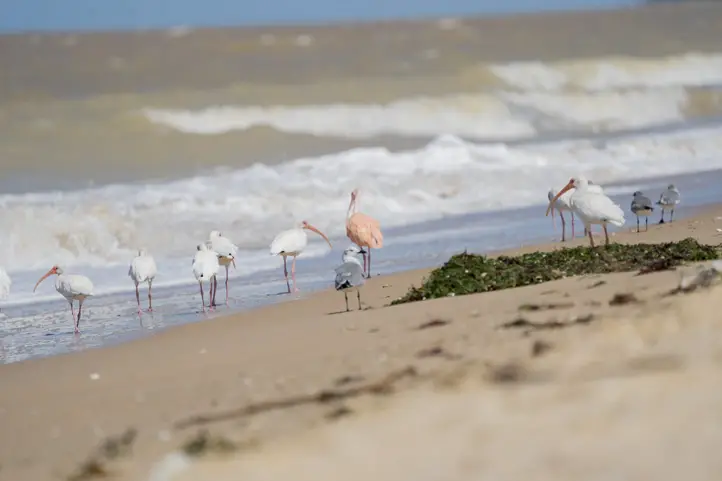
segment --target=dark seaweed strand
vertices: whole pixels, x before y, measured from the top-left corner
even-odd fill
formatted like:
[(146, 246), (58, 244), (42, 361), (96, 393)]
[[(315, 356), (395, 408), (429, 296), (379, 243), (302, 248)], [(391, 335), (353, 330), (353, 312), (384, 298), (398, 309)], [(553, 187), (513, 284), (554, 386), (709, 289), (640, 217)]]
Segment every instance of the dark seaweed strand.
[(501, 256), (494, 258), (465, 252), (451, 257), (443, 266), (432, 271), (419, 287), (413, 287), (402, 297), (390, 304), (395, 305), (422, 300), (486, 292), (541, 283), (577, 275), (599, 274), (630, 271), (647, 268), (664, 260), (669, 268), (685, 263), (718, 259), (722, 250), (722, 244), (717, 246), (701, 244), (692, 237), (681, 241), (656, 244), (613, 244), (603, 247), (582, 247), (566, 248), (550, 252), (537, 252), (514, 256)]

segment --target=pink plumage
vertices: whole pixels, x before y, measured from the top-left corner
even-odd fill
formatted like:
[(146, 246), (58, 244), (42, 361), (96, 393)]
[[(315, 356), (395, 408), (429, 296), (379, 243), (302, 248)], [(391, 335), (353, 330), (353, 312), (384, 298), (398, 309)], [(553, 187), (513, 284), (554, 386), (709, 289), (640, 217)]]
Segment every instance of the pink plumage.
[[(347, 213), (346, 232), (348, 238), (354, 243), (360, 247), (365, 247), (369, 249), (377, 249), (383, 247), (383, 234), (382, 234), (379, 221), (365, 214), (356, 212), (356, 198), (359, 192), (355, 189), (351, 194), (351, 199)], [(368, 260), (364, 254), (364, 271), (367, 272), (367, 277), (370, 277), (370, 251), (368, 251)]]

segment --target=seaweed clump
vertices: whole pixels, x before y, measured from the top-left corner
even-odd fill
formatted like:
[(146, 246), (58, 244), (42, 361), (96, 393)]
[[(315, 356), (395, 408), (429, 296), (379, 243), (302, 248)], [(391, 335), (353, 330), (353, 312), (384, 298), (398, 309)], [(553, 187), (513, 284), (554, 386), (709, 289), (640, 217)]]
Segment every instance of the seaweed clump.
[(646, 270), (664, 260), (666, 268), (673, 268), (686, 262), (697, 262), (718, 259), (720, 246), (703, 245), (693, 238), (688, 238), (681, 241), (656, 244), (612, 244), (599, 248), (583, 247), (566, 248), (550, 252), (537, 252), (514, 256), (501, 256), (493, 258), (466, 252), (452, 256), (443, 266), (432, 271), (420, 287), (413, 287), (402, 297), (393, 301), (390, 305), (395, 305), (429, 299), (493, 291), (541, 283), (578, 275), (599, 274), (637, 270)]

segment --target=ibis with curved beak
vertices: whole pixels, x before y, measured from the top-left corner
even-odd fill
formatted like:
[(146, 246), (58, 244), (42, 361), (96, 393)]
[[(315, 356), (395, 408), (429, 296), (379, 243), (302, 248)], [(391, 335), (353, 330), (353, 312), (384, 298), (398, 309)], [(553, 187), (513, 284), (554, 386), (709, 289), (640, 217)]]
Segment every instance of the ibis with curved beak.
[(594, 247), (594, 242), (591, 231), (591, 225), (596, 224), (602, 226), (605, 234), (605, 245), (609, 245), (609, 238), (606, 225), (611, 224), (620, 227), (625, 224), (624, 211), (608, 197), (604, 194), (590, 190), (588, 180), (582, 175), (569, 180), (566, 186), (559, 191), (549, 202), (546, 213), (547, 217), (558, 198), (571, 189), (575, 189), (569, 200), (570, 207), (577, 217), (581, 219), (587, 232), (592, 247)]
[[(90, 279), (82, 275), (72, 274), (65, 274), (63, 269), (56, 265), (38, 280), (33, 290), (35, 292), (40, 283), (52, 275), (56, 275), (55, 286), (56, 290), (69, 302), (75, 326), (75, 333), (79, 333), (79, 326), (81, 315), (82, 305), (86, 298), (93, 296), (93, 285)], [(76, 317), (73, 303), (76, 299), (78, 302), (78, 312)]]

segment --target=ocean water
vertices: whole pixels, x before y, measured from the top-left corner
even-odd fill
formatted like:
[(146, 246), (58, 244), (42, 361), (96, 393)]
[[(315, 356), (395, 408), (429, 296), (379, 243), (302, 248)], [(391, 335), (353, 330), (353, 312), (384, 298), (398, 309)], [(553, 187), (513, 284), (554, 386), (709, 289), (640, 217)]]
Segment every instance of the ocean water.
[[(314, 237), (296, 266), (302, 295), (331, 286), (334, 270), (348, 241), (344, 239), (344, 220), (351, 190), (360, 189), (359, 209), (379, 219), (385, 231), (385, 248), (374, 253), (373, 272), (382, 274), (438, 264), (463, 248), (479, 252), (550, 240), (559, 234), (543, 214), (549, 187), (560, 188), (572, 175), (583, 174), (600, 184), (626, 210), (632, 191), (643, 190), (653, 198), (672, 180), (682, 188), (681, 216), (691, 207), (722, 200), (718, 174), (707, 174), (722, 167), (722, 53), (691, 53), (646, 58), (613, 56), (564, 61), (532, 61), (476, 65), (476, 87), (453, 93), (414, 95), (375, 101), (373, 92), (356, 102), (273, 103), (270, 96), (260, 103), (235, 102), (232, 90), (209, 93), (214, 103), (160, 100), (157, 93), (140, 93), (112, 102), (106, 97), (5, 107), (1, 118), (11, 131), (2, 147), (7, 157), (29, 153), (57, 159), (65, 154), (40, 150), (41, 139), (56, 139), (62, 146), (81, 146), (71, 167), (79, 171), (101, 164), (110, 169), (119, 164), (106, 160), (121, 153), (129, 160), (165, 165), (170, 173), (182, 153), (157, 148), (170, 138), (184, 148), (203, 145), (202, 156), (242, 155), (222, 148), (228, 141), (240, 142), (252, 151), (251, 160), (238, 167), (199, 166), (195, 172), (155, 179), (90, 184), (79, 182), (59, 188), (22, 188), (16, 181), (0, 195), (0, 263), (14, 280), (10, 297), (0, 303), (0, 356), (7, 362), (106, 345), (186, 322), (211, 322), (213, 316), (294, 298), (283, 294), (282, 260), (269, 255), (268, 247), (275, 234), (306, 219), (332, 238), (333, 250)], [(202, 315), (198, 287), (190, 271), (196, 245), (216, 228), (239, 245), (238, 269), (230, 271), (230, 305)], [(50, 279), (33, 293), (35, 281), (55, 263), (93, 279), (96, 295), (86, 302), (80, 336), (74, 336), (68, 305), (55, 291)], [(127, 264), (141, 246), (154, 255), (160, 271), (154, 284), (156, 313), (138, 316)], [(300, 135), (309, 137), (322, 153), (307, 155), (294, 148)], [(272, 162), (260, 155), (271, 147), (284, 153)], [(218, 298), (225, 296), (221, 274)], [(633, 225), (630, 213), (625, 230)]]

